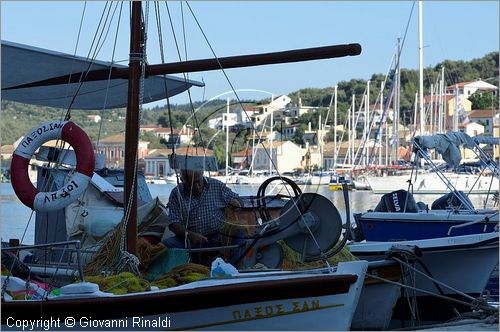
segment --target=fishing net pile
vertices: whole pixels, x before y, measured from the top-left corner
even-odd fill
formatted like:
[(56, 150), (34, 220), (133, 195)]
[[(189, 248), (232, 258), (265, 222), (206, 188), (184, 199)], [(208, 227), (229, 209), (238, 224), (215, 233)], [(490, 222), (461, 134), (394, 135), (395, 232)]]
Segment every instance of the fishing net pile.
[(116, 275), (104, 276), (105, 275), (95, 276), (91, 276), (85, 277), (85, 281), (89, 282), (96, 283), (101, 291), (108, 292), (118, 295), (132, 293), (147, 291), (152, 289), (152, 287), (157, 287), (161, 289), (169, 288), (204, 279), (209, 277), (210, 271), (208, 267), (201, 265), (191, 263), (187, 263), (174, 268), (153, 281), (149, 281), (143, 278), (138, 277), (129, 272), (123, 272)]
[[(283, 240), (278, 242), (282, 247), (284, 255), (282, 266), (281, 266), (283, 270), (303, 270), (315, 268), (326, 267), (327, 265), (325, 261), (321, 260), (314, 261), (310, 262), (306, 262), (302, 261), (301, 254), (297, 252), (285, 244)], [(346, 244), (339, 253), (334, 256), (327, 259), (328, 263), (332, 265), (336, 265), (340, 262), (354, 261), (358, 259), (350, 252), (350, 250)]]

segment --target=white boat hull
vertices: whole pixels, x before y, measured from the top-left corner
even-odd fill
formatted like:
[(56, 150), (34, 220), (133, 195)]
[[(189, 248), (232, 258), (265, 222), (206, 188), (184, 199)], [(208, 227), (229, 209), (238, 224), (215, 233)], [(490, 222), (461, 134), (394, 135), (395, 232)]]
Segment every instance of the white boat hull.
[[(487, 285), (490, 275), (499, 260), (498, 248), (498, 232), (422, 240), (387, 242), (366, 242), (349, 244), (350, 251), (360, 259), (373, 260), (383, 259), (392, 246), (418, 246), (422, 252), (422, 257), (418, 257), (431, 273), (434, 279), (436, 279), (452, 288), (442, 287), (444, 294), (456, 294), (455, 290), (475, 296), (481, 294)], [(417, 273), (416, 278), (416, 288), (437, 294), (438, 290), (431, 280)], [(416, 266), (419, 271), (426, 273), (418, 263)], [(427, 295), (420, 292), (418, 295)]]
[(401, 271), (399, 265), (395, 264), (390, 261), (374, 261), (369, 263), (368, 271), (363, 288), (353, 319), (351, 326), (351, 330), (387, 330), (397, 301), (400, 293), (400, 286), (395, 283), (389, 283), (369, 277), (373, 275), (384, 278), (393, 282), (401, 282)]
[[(107, 330), (168, 330), (173, 329), (192, 330), (196, 329), (219, 330), (349, 330), (361, 292), (368, 263), (364, 261), (339, 263), (336, 272), (322, 273), (318, 270), (306, 272), (259, 272), (231, 278), (203, 280), (164, 290), (121, 295), (104, 294), (100, 292), (99, 297), (89, 294), (58, 297), (43, 301), (2, 301), (2, 330), (15, 328), (14, 320), (27, 319), (30, 314), (40, 318), (40, 306), (45, 319), (56, 316), (70, 316), (64, 310), (75, 315), (69, 321), (73, 325), (67, 325), (68, 319), (60, 319), (59, 329), (77, 328)], [(187, 311), (181, 308), (192, 308)]]
[[(499, 188), (499, 179), (491, 176), (481, 176), (478, 181), (478, 175), (466, 174), (445, 173), (446, 177), (455, 188), (455, 189), (466, 193), (470, 192), (474, 194), (487, 194), (490, 190), (495, 190)], [(384, 176), (380, 177), (374, 176), (366, 176), (366, 181), (369, 185), (374, 193), (386, 193), (402, 189), (408, 190), (408, 180), (410, 180), (410, 175), (395, 175), (391, 176)], [(418, 174), (416, 178), (413, 176), (412, 181), (416, 181), (413, 184), (413, 194), (445, 194), (450, 192), (444, 182), (434, 173), (425, 173), (423, 174)]]

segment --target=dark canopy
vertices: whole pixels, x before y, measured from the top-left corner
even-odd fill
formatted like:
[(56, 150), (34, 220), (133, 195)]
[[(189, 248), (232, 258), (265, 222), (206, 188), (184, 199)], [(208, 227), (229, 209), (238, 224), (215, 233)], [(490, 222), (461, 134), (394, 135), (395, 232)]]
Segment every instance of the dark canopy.
[[(110, 69), (110, 62), (96, 61), (92, 63), (89, 59), (6, 41), (1, 41), (1, 71), (2, 99), (29, 104), (62, 108), (68, 108), (73, 97), (76, 93), (80, 84), (78, 83), (21, 88), (16, 87), (25, 84), (85, 71), (89, 70)], [(83, 83), (73, 104), (71, 109), (89, 109), (116, 108), (125, 107), (127, 103), (128, 83), (127, 79), (113, 79), (87, 82)], [(203, 83), (170, 76), (165, 79), (161, 76), (146, 77), (144, 84), (144, 104), (167, 98), (166, 87), (168, 88), (168, 96), (173, 96), (182, 92), (193, 86), (203, 86)], [(113, 64), (114, 68), (125, 68), (125, 66)]]

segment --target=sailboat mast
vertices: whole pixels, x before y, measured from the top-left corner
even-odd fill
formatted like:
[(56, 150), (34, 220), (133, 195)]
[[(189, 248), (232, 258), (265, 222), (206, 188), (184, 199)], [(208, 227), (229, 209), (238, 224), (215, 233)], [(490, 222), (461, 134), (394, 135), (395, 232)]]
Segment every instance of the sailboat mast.
[[(271, 110), (270, 125), (270, 132), (269, 136), (270, 138), (269, 142), (270, 146), (269, 151), (269, 175), (271, 175), (273, 171), (273, 137), (274, 115), (274, 109), (272, 106)], [(274, 94), (272, 94), (271, 99), (271, 104), (274, 100)]]
[(231, 99), (227, 98), (226, 121), (225, 120), (226, 127), (226, 145), (225, 164), (225, 178), (226, 184), (228, 180), (229, 160), (229, 127), (230, 107), (230, 100)]
[(355, 94), (353, 94), (352, 97), (351, 118), (351, 124), (350, 145), (350, 158), (351, 170), (354, 170), (355, 157), (354, 150), (356, 136), (355, 119)]
[(452, 120), (453, 118), (453, 131), (458, 131), (458, 114), (459, 96), (458, 84), (455, 84), (455, 101), (453, 115)]
[(393, 86), (394, 91), (393, 104), (392, 134), (391, 140), (392, 142), (391, 157), (391, 161), (396, 162), (398, 159), (398, 147), (396, 142), (398, 141), (398, 111), (399, 113), (398, 104), (400, 90), (399, 83), (400, 59), (401, 50), (400, 47), (400, 40), (398, 37), (397, 41), (396, 64), (395, 83)]
[(125, 152), (124, 209), (125, 213), (129, 212), (127, 226), (127, 251), (132, 254), (136, 253), (137, 218), (137, 160), (139, 129), (140, 82), (143, 50), (142, 45), (143, 38), (142, 27), (142, 9), (140, 1), (133, 1), (132, 6), (131, 24), (129, 69), (128, 98), (126, 118)]
[[(380, 91), (380, 98), (379, 96), (380, 104), (380, 114), (382, 114), (384, 106), (383, 99), (384, 81), (381, 82)], [(383, 146), (382, 141), (382, 133), (378, 139), (379, 146), (378, 148), (379, 156), (379, 160), (378, 165), (381, 166), (382, 164), (382, 150)], [(383, 124), (380, 125), (383, 126)]]
[(336, 169), (337, 165), (337, 104), (338, 98), (337, 100), (338, 85), (335, 85), (334, 99), (334, 147), (333, 158), (334, 156), (333, 164), (333, 168)]
[(319, 115), (318, 128), (317, 138), (318, 142), (318, 150), (320, 158), (319, 157), (320, 163), (319, 168), (322, 172), (323, 168), (323, 152), (322, 148), (323, 148), (322, 142), (323, 144), (322, 131), (322, 122), (321, 111)]
[[(443, 102), (444, 96), (443, 89), (444, 81), (442, 77), (439, 82), (439, 101), (438, 118), (438, 122), (437, 120), (438, 126), (438, 133), (442, 133), (443, 131), (443, 108), (444, 104)], [(443, 77), (444, 73), (443, 72), (444, 68), (443, 66), (441, 69), (441, 74)]]
[(369, 132), (369, 116), (370, 94), (370, 80), (368, 80), (367, 83), (365, 105), (364, 127), (364, 131), (365, 131), (364, 135), (363, 152), (363, 163), (365, 167), (368, 166), (368, 152)]
[(430, 114), (430, 123), (429, 121), (430, 127), (429, 126), (430, 131), (429, 135), (434, 135), (434, 88), (435, 88), (433, 83), (431, 83), (430, 90), (430, 106), (429, 110)]
[(422, 20), (422, 0), (419, 0), (418, 13), (418, 39), (419, 47), (418, 45), (419, 53), (419, 122), (420, 120), (419, 134), (422, 135), (424, 134), (424, 115), (423, 92), (423, 43)]
[(397, 90), (396, 98), (396, 102), (395, 125), (395, 134), (396, 138), (395, 142), (396, 152), (396, 160), (400, 159), (399, 158), (399, 130), (400, 116), (401, 110), (400, 112), (401, 89), (401, 72), (400, 68), (401, 62), (401, 53), (402, 51), (401, 38), (397, 38), (398, 49), (398, 53), (397, 60), (398, 58), (396, 85), (396, 92)]

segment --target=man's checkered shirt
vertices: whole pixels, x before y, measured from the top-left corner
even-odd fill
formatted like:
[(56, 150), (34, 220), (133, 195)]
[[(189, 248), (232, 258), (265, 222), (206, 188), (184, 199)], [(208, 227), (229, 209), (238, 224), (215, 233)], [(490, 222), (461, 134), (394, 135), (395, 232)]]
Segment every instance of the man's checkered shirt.
[(178, 222), (183, 224), (187, 230), (199, 233), (209, 238), (218, 239), (224, 223), (225, 215), (225, 209), (231, 200), (240, 197), (230, 189), (223, 183), (215, 179), (204, 177), (204, 188), (201, 197), (191, 196), (185, 192), (182, 183), (173, 189), (170, 195), (168, 205), (167, 203), (169, 225)]

